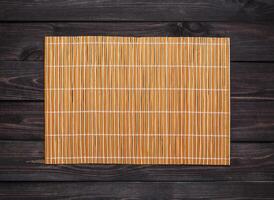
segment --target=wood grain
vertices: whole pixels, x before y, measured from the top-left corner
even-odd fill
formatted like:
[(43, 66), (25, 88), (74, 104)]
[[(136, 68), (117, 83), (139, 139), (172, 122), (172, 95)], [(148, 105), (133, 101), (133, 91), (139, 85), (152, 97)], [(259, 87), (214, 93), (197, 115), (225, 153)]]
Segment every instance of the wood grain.
[(89, 183), (85, 182), (75, 183), (63, 183), (65, 182), (54, 183), (50, 182), (46, 183), (29, 183), (0, 183), (0, 198), (2, 197), (14, 199), (32, 198), (41, 199), (52, 199), (50, 198), (59, 199), (150, 199), (156, 197), (159, 199), (198, 199), (202, 197), (206, 199), (226, 199), (228, 198), (232, 200), (243, 199), (271, 199), (274, 197), (274, 193), (272, 189), (274, 186), (274, 182), (218, 182), (218, 186), (215, 182), (198, 182), (194, 183), (182, 182), (167, 182), (163, 183), (155, 182), (146, 183), (136, 182), (118, 182), (114, 183), (104, 182)]
[(270, 22), (258, 23), (223, 22), (168, 22), (164, 23), (158, 22), (146, 22), (142, 23), (138, 22), (126, 23), (62, 23), (0, 23), (0, 41), (1, 45), (0, 52), (0, 60), (5, 61), (44, 61), (44, 36), (59, 36), (94, 35), (127, 36), (181, 36), (185, 37), (189, 36), (210, 37), (231, 37), (231, 61), (274, 61), (274, 24)]
[(230, 47), (229, 38), (173, 37), (111, 37), (94, 36), (90, 37), (45, 37), (45, 164), (96, 163), (141, 164), (185, 164), (228, 165), (230, 152)]
[(19, 1), (21, 0), (15, 0), (11, 1), (1, 1), (0, 6), (2, 9), (0, 16), (0, 21), (184, 21), (267, 21), (274, 20), (273, 1), (265, 0), (248, 1), (248, 0), (241, 1), (241, 0), (226, 1), (212, 0), (200, 0), (196, 1), (186, 0), (171, 0), (169, 1), (151, 0), (146, 1), (142, 0), (123, 0), (117, 1), (105, 0), (91, 1), (83, 0), (68, 2), (64, 0), (55, 1), (31, 0)]
[(0, 61), (0, 94), (1, 92), (0, 100), (43, 100), (44, 96), (43, 94), (44, 82), (44, 74), (43, 63), (35, 62), (20, 62)]
[(231, 166), (227, 167), (221, 166), (194, 166), (172, 165), (44, 165), (44, 141), (0, 141), (0, 180), (3, 181), (188, 181), (192, 182), (197, 181), (273, 181), (274, 175), (274, 147), (273, 143), (232, 143), (231, 148)]

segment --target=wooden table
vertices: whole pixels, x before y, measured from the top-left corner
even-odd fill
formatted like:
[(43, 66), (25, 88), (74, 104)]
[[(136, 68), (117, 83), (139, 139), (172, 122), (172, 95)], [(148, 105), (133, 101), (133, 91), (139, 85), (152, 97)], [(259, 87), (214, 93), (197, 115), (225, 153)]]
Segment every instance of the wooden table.
[[(0, 2), (0, 122), (0, 198), (20, 199), (27, 198), (121, 198), (160, 198), (164, 199), (179, 198), (214, 198), (249, 199), (274, 198), (274, 33), (274, 2), (269, 0), (247, 1), (233, 1), (201, 0), (193, 2), (186, 0), (172, 0), (167, 2), (154, 0), (146, 1), (123, 0), (115, 2), (109, 0), (92, 2), (83, 0), (77, 1), (29, 1), (4, 1)], [(103, 35), (136, 36), (220, 36), (231, 37), (231, 142), (231, 167), (201, 166), (99, 165), (44, 165), (44, 102), (43, 89), (44, 37), (52, 35)]]

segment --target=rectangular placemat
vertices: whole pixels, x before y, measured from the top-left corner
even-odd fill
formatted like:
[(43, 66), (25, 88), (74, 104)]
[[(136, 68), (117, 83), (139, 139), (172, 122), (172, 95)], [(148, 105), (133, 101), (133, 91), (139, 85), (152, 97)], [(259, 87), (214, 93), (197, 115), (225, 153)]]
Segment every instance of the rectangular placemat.
[(230, 165), (230, 45), (229, 38), (175, 37), (114, 37), (92, 36), (90, 37), (45, 37), (45, 160), (46, 164), (97, 163), (137, 164), (188, 164), (211, 165)]

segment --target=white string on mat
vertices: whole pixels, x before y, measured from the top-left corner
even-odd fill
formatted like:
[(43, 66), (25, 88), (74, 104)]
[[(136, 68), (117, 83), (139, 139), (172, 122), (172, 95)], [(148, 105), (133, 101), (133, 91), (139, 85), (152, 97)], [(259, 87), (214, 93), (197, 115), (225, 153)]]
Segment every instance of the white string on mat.
[[(54, 66), (56, 68), (68, 68), (72, 67), (89, 68), (94, 68), (98, 67), (98, 68), (102, 67), (106, 67), (115, 69), (116, 68), (118, 69), (122, 67), (134, 68), (138, 67), (139, 68), (167, 68), (196, 68), (194, 67), (203, 68), (223, 68), (225, 69), (229, 67), (230, 66), (209, 66), (201, 65), (197, 66), (191, 65), (187, 65), (179, 64), (181, 65), (172, 64), (167, 66), (165, 65), (148, 65), (144, 64), (144, 65), (133, 64), (129, 65), (125, 64), (121, 65), (121, 64), (100, 64), (77, 64), (73, 65), (69, 64), (71, 65), (58, 65)], [(53, 66), (54, 65), (46, 65), (46, 67), (51, 68), (53, 68)]]
[[(110, 159), (183, 159), (196, 160), (200, 159), (209, 160), (227, 160), (227, 158), (219, 158), (213, 157), (209, 158), (193, 157), (172, 157), (168, 156), (164, 157), (130, 157), (118, 156), (114, 156), (112, 157), (108, 157)], [(52, 157), (48, 159), (62, 159), (60, 158), (67, 159), (80, 159), (83, 157)], [(87, 157), (87, 156), (84, 158), (91, 159), (105, 159), (106, 157), (104, 156), (93, 156)]]
[[(174, 42), (154, 42), (156, 43), (148, 42), (143, 43), (139, 42), (131, 42), (133, 43), (127, 42), (122, 42), (116, 41), (118, 42), (109, 42), (105, 43), (101, 42), (89, 42), (85, 44), (105, 45), (109, 44), (120, 45), (154, 45), (185, 45), (189, 46), (194, 45), (208, 45), (215, 46), (224, 45), (224, 43), (219, 43), (221, 44), (215, 43), (207, 43), (189, 42), (182, 42), (178, 43)], [(69, 43), (62, 43), (65, 45), (81, 45), (84, 43), (82, 42), (73, 42)], [(58, 45), (61, 43), (57, 42), (50, 42), (49, 45)]]

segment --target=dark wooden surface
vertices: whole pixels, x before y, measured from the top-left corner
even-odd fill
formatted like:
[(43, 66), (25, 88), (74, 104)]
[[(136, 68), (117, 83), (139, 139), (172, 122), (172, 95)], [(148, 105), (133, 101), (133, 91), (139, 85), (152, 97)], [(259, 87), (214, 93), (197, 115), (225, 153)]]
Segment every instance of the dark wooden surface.
[[(30, 0), (22, 1), (15, 0), (11, 1), (0, 1), (0, 199), (161, 199), (200, 198), (215, 199), (274, 199), (274, 193), (274, 3), (270, 0), (199, 0), (195, 1), (185, 0), (120, 0), (116, 1), (106, 0), (89, 1), (85, 0), (76, 1)], [(145, 36), (227, 36), (231, 38), (231, 142), (231, 167), (214, 166), (116, 165), (43, 165), (44, 152), (43, 81), (43, 47), (44, 37), (49, 35), (110, 35)]]
[(0, 15), (0, 20), (5, 21), (116, 21), (200, 21), (222, 21), (243, 20), (247, 21), (256, 20), (264, 21), (274, 19), (274, 2), (270, 0), (195, 0), (171, 0), (167, 1), (161, 0), (100, 0), (93, 1), (85, 0), (72, 0), (68, 1), (64, 0), (52, 0), (48, 1), (42, 0), (13, 0), (9, 1), (2, 1), (0, 4), (2, 11)]
[[(212, 182), (145, 182), (84, 182), (65, 182), (45, 183), (41, 182), (33, 183), (29, 182), (21, 183), (6, 183), (0, 184), (0, 196), (9, 196), (13, 199), (21, 200), (22, 198), (31, 199), (54, 199), (52, 198), (61, 199), (189, 199), (190, 196), (193, 199), (243, 199), (254, 200), (272, 197), (274, 194), (273, 186), (274, 187), (273, 182), (224, 182), (220, 181), (217, 188), (216, 183)], [(244, 194), (243, 190), (247, 191)]]

